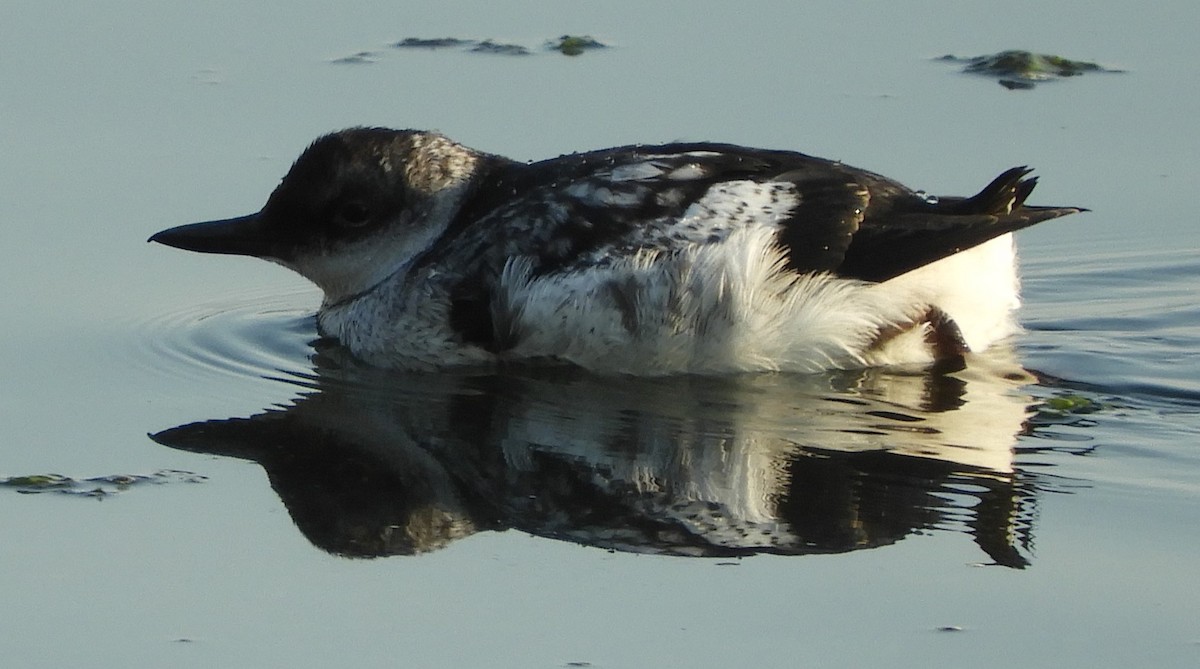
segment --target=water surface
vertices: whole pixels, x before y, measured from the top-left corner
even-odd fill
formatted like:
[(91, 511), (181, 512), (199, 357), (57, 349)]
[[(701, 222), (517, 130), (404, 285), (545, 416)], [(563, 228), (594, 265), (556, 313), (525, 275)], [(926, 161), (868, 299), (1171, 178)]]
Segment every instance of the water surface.
[[(97, 499), (1, 489), (1, 652), (15, 665), (360, 666), (496, 667), (913, 666), (1195, 666), (1199, 658), (1200, 494), (1200, 315), (1195, 296), (1200, 233), (1186, 195), (1200, 186), (1194, 120), (1200, 107), (1193, 4), (1046, 3), (880, 5), (835, 3), (698, 3), (685, 12), (630, 3), (583, 5), (532, 1), (433, 8), (372, 2), (175, 8), (133, 0), (92, 7), (11, 2), (0, 25), (0, 212), (5, 231), (0, 257), (9, 337), (0, 357), (5, 414), (0, 477), (54, 472), (77, 478), (183, 469), (205, 478), (137, 487)], [(1033, 202), (1093, 209), (1022, 233), (1026, 333), (950, 377), (915, 371), (634, 381), (547, 370), (415, 377), (363, 371), (314, 339), (317, 292), (284, 270), (251, 259), (204, 257), (144, 244), (150, 233), (171, 225), (255, 211), (301, 149), (321, 132), (357, 124), (434, 128), (478, 148), (526, 160), (630, 142), (708, 139), (801, 150), (867, 167), (933, 193), (972, 193), (1005, 168), (1029, 163), (1043, 176)], [(1127, 73), (1077, 77), (1015, 92), (931, 60), (1017, 48), (1095, 62)], [(406, 37), (448, 37), (524, 44), (536, 53), (521, 58), (388, 46)], [(540, 47), (561, 34), (591, 34), (613, 47), (570, 58)], [(1087, 413), (1045, 411), (1054, 398), (1086, 399)], [(364, 65), (331, 62), (365, 51)]]

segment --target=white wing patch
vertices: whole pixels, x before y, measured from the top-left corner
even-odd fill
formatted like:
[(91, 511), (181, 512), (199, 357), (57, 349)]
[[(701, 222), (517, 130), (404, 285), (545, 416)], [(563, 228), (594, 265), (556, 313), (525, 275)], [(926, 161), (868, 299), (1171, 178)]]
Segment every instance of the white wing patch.
[[(800, 199), (791, 183), (758, 183), (750, 181), (731, 181), (715, 184), (698, 200), (690, 205), (678, 219), (659, 219), (637, 231), (636, 238), (629, 240), (631, 244), (641, 248), (670, 251), (694, 244), (714, 244), (723, 242), (734, 232), (752, 229), (763, 229), (773, 236), (777, 233), (779, 225), (786, 220)], [(673, 193), (669, 188), (662, 193)]]
[[(586, 263), (606, 263), (617, 257), (627, 257), (640, 251), (675, 252), (692, 245), (720, 244), (736, 231), (762, 229), (772, 238), (800, 200), (792, 184), (779, 182), (730, 181), (713, 184), (701, 198), (693, 203), (679, 217), (666, 217), (645, 221), (616, 242), (598, 249), (586, 258)], [(662, 205), (681, 205), (684, 192), (674, 188), (657, 190), (656, 199)], [(593, 189), (591, 196), (607, 195), (604, 189)]]
[(707, 221), (722, 227), (743, 227), (754, 224), (774, 228), (789, 215), (791, 211), (800, 201), (794, 184), (783, 182), (758, 183), (751, 181), (729, 181), (715, 184), (696, 202), (685, 211), (681, 223), (692, 221)]
[(631, 181), (644, 181), (659, 178), (667, 171), (668, 167), (663, 163), (652, 158), (646, 161), (622, 165), (614, 168), (606, 175), (610, 180), (618, 182)]

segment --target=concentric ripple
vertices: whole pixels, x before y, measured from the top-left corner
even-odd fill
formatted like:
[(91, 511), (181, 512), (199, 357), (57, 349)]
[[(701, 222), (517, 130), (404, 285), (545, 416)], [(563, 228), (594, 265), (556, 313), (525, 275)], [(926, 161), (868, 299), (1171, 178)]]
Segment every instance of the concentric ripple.
[(311, 373), (312, 342), (318, 338), (314, 315), (319, 296), (312, 289), (287, 293), (271, 292), (245, 293), (216, 300), (188, 305), (177, 311), (157, 314), (137, 325), (138, 338), (137, 365), (176, 377), (205, 378), (225, 377), (256, 378), (277, 378), (281, 376), (303, 376)]

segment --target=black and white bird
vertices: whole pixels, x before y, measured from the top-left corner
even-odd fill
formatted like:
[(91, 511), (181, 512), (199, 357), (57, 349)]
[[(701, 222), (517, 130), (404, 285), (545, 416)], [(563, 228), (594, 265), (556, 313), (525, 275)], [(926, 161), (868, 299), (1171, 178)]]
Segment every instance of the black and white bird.
[(1012, 231), (1083, 209), (1024, 205), (1036, 182), (1022, 166), (1004, 172), (973, 197), (931, 197), (871, 172), (801, 153), (713, 143), (638, 145), (574, 154), (528, 164), (473, 150), (434, 132), (354, 127), (321, 137), (305, 150), (259, 212), (243, 217), (182, 226), (158, 232), (150, 240), (187, 250), (260, 257), (296, 271), (324, 290), (317, 326), (367, 364), (411, 370), (532, 360), (566, 362), (601, 372), (650, 375), (778, 370), (803, 372), (879, 365), (922, 364), (979, 351), (1015, 332), (1019, 294)]

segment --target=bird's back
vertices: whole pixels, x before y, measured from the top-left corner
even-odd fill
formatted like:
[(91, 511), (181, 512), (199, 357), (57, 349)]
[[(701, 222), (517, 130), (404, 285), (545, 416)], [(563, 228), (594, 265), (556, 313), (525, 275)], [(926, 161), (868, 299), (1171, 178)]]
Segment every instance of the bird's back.
[[(931, 198), (874, 173), (802, 154), (710, 144), (629, 147), (569, 156), (530, 165), (504, 164), (462, 211), (452, 265), (476, 267), (455, 286), (452, 318), (469, 341), (509, 357), (562, 357), (588, 367), (635, 373), (718, 372), (770, 369), (813, 370), (937, 356), (923, 340), (905, 346), (903, 336), (876, 342), (882, 331), (928, 330), (927, 315), (943, 301), (958, 309), (982, 300), (988, 316), (965, 315), (966, 322), (987, 321), (987, 326), (957, 335), (965, 348), (981, 348), (1011, 331), (1017, 289), (1009, 232), (1079, 209), (1027, 207), (1023, 203), (1035, 184), (1024, 168), (1009, 169), (972, 198)], [(982, 245), (988, 246), (965, 259), (952, 257)]]

